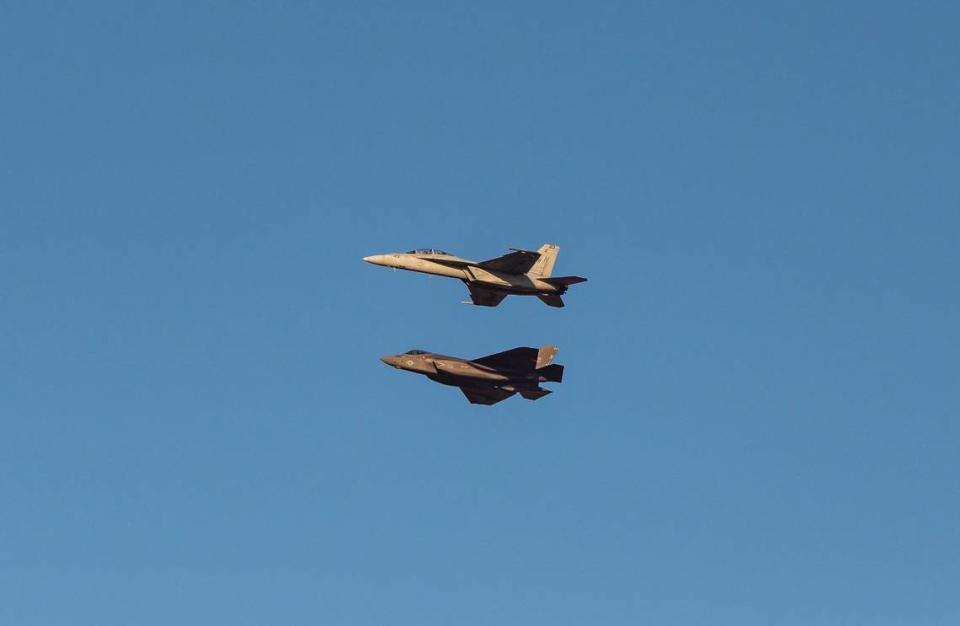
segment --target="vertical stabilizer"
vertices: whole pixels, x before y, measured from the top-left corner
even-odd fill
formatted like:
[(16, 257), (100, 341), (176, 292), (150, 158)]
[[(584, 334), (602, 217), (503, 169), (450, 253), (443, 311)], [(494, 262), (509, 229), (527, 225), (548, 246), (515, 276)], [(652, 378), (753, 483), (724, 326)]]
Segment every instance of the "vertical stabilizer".
[(545, 278), (551, 276), (559, 250), (559, 246), (550, 244), (546, 244), (537, 249), (540, 256), (530, 271), (529, 274), (539, 278)]
[(537, 297), (549, 306), (559, 308), (561, 308), (565, 306), (562, 299), (559, 295), (554, 295), (538, 294)]
[(536, 367), (539, 370), (546, 367), (551, 364), (559, 350), (558, 347), (551, 345), (545, 345), (539, 349), (537, 356)]

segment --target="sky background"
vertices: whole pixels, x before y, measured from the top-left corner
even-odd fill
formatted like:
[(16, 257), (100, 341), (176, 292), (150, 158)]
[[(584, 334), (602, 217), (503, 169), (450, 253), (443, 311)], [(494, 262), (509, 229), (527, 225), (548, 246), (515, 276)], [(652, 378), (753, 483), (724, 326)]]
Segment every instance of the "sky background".
[[(939, 625), (960, 623), (960, 295), (960, 40), (957, 2), (312, 2), (52, 3), (0, 3), (0, 623), (21, 626), (133, 624), (314, 625)], [(587, 276), (557, 311), (533, 299), (509, 298), (496, 309), (465, 306), (460, 282), (366, 265), (362, 256), (431, 246), (479, 260), (549, 242), (562, 247), (555, 273)], [(555, 342), (567, 376), (548, 398), (472, 407), (456, 390), (382, 365), (379, 356), (419, 348), (467, 357)]]

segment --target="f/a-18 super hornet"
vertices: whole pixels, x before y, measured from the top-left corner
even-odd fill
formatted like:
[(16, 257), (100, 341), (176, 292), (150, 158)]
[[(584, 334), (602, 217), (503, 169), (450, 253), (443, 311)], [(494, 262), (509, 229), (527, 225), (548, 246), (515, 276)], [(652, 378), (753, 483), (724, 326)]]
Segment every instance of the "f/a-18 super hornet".
[(471, 360), (441, 355), (420, 350), (411, 350), (406, 353), (381, 357), (383, 362), (396, 368), (422, 374), (435, 381), (447, 385), (459, 387), (470, 402), (476, 404), (492, 405), (518, 393), (526, 399), (536, 400), (552, 392), (539, 386), (541, 382), (562, 382), (563, 365), (551, 364), (559, 348), (548, 345), (540, 348), (521, 347)]
[(467, 284), (473, 305), (495, 307), (508, 295), (534, 295), (548, 305), (554, 307), (564, 307), (561, 295), (565, 293), (570, 285), (586, 281), (586, 278), (575, 276), (551, 277), (552, 272), (559, 250), (559, 246), (546, 244), (535, 251), (514, 249), (508, 254), (490, 260), (478, 262), (467, 260), (437, 249), (417, 249), (402, 253), (383, 254), (364, 257), (364, 261), (377, 265), (460, 279)]

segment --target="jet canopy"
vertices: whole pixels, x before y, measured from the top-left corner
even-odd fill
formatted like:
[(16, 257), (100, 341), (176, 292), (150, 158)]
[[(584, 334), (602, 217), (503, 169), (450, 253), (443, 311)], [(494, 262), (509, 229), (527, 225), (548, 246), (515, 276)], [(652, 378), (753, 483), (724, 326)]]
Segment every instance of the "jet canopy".
[(417, 355), (428, 354), (428, 352), (424, 350), (417, 349), (413, 349), (406, 352), (403, 354), (413, 355)]
[(442, 250), (436, 249), (415, 249), (407, 252), (407, 254), (424, 254), (443, 255), (450, 256), (449, 253)]

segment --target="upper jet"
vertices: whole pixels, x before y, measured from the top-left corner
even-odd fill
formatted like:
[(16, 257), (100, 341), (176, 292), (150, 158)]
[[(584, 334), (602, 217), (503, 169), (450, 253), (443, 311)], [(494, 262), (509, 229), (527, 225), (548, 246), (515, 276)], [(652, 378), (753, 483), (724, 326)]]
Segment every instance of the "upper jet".
[(551, 277), (560, 246), (545, 244), (536, 251), (513, 249), (510, 253), (490, 260), (478, 262), (467, 260), (437, 249), (417, 249), (402, 253), (383, 254), (364, 257), (364, 261), (377, 265), (460, 279), (468, 286), (472, 303), (481, 306), (495, 307), (508, 295), (534, 295), (551, 307), (564, 307), (561, 297), (570, 285), (583, 282), (588, 279), (577, 276)]

